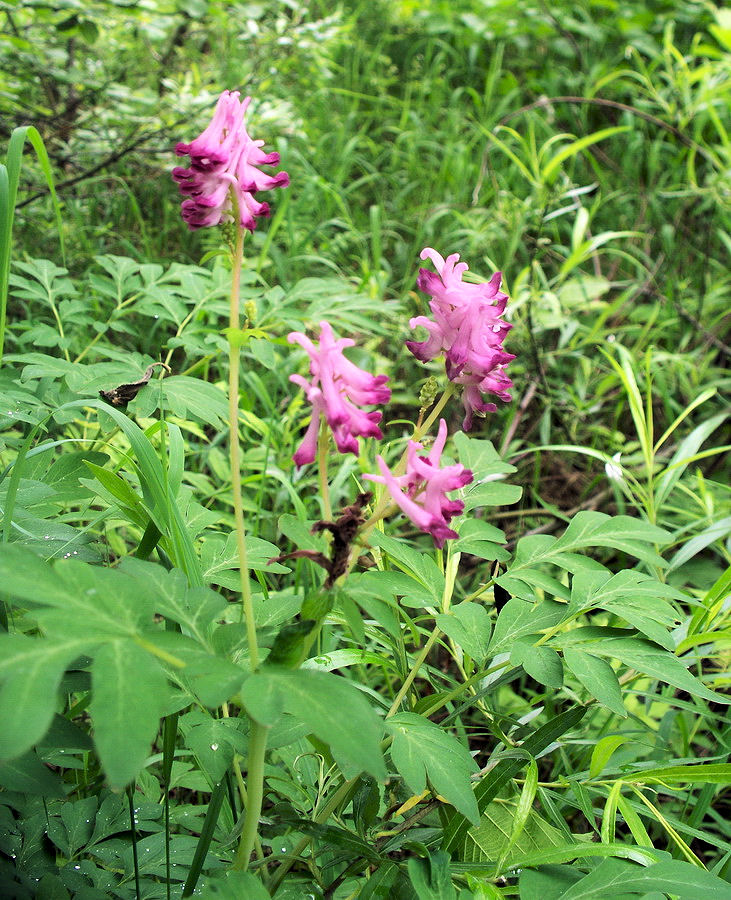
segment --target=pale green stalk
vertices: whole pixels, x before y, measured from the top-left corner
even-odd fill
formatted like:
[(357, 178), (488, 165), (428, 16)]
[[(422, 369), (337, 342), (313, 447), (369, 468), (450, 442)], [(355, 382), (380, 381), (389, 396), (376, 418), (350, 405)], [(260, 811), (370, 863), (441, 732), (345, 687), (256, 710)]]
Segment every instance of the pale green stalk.
[(321, 424), (318, 441), (318, 471), (320, 492), (323, 508), (323, 517), (325, 521), (332, 521), (332, 509), (330, 501), (328, 477), (328, 453), (329, 437), (330, 431), (326, 421), (323, 417)]
[(247, 787), (246, 792), (247, 798), (245, 819), (240, 841), (233, 865), (233, 869), (245, 871), (248, 869), (249, 859), (257, 841), (259, 820), (263, 801), (264, 771), (266, 749), (269, 727), (262, 725), (251, 719), (251, 726), (249, 734), (249, 750), (247, 772)]
[[(230, 461), (233, 499), (243, 612), (246, 628), (250, 668), (253, 673), (259, 665), (259, 655), (247, 557), (241, 486), (241, 458), (238, 423), (239, 415), (239, 373), (240, 345), (238, 340), (240, 296), (240, 280), (243, 257), (244, 230), (237, 225), (233, 259), (229, 325), (229, 391)], [(263, 801), (264, 769), (268, 728), (250, 719), (249, 752), (247, 772), (247, 800), (244, 824), (234, 864), (235, 869), (246, 870), (258, 835), (258, 826)], [(236, 222), (240, 220), (238, 201), (235, 191), (231, 191)]]
[[(259, 660), (258, 648), (247, 557), (241, 487), (241, 458), (238, 423), (239, 415), (239, 370), (240, 348), (237, 337), (240, 326), (239, 316), (240, 296), (240, 279), (243, 257), (244, 230), (239, 226), (236, 231), (236, 237), (233, 257), (232, 284), (230, 298), (229, 333), (229, 421), (230, 437), (229, 444), (233, 502), (243, 610), (243, 616), (245, 620), (251, 672), (257, 668)], [(238, 213), (237, 203), (233, 203)]]

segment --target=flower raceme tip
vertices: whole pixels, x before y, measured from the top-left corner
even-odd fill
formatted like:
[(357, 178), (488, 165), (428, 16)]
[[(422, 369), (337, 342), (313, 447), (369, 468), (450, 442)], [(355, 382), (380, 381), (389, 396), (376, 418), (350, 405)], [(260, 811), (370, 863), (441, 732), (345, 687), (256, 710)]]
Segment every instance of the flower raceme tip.
[(442, 548), (446, 540), (458, 537), (457, 533), (449, 527), (450, 520), (464, 511), (464, 501), (447, 499), (446, 493), (461, 488), (473, 481), (473, 473), (459, 463), (439, 468), (447, 436), (447, 423), (441, 419), (437, 436), (427, 456), (420, 456), (419, 451), (424, 449), (421, 443), (412, 441), (408, 443), (406, 472), (399, 476), (393, 475), (380, 454), (376, 458), (381, 475), (366, 474), (363, 478), (385, 485), (395, 503), (420, 530), (431, 534), (437, 547)]
[(357, 405), (372, 405), (389, 402), (391, 391), (385, 385), (388, 379), (385, 375), (373, 376), (344, 357), (343, 349), (356, 344), (349, 338), (335, 339), (329, 322), (323, 321), (320, 325), (320, 338), (317, 346), (302, 332), (292, 332), (287, 336), (288, 343), (296, 343), (305, 349), (310, 358), (311, 381), (297, 374), (290, 375), (290, 380), (302, 387), (312, 407), (311, 421), (303, 440), (293, 457), (297, 467), (313, 462), (316, 456), (320, 415), (324, 416), (331, 429), (339, 452), (358, 454), (358, 437), (374, 437), (379, 439), (383, 436), (378, 424), (383, 416), (380, 411), (363, 412)]
[(504, 350), (503, 341), (512, 326), (501, 318), (509, 296), (499, 290), (502, 274), (497, 271), (488, 283), (475, 284), (462, 281), (462, 274), (469, 269), (456, 252), (444, 259), (434, 248), (423, 248), (420, 259), (431, 259), (436, 269), (436, 273), (420, 268), (417, 284), (418, 288), (432, 297), (429, 304), (434, 319), (419, 315), (410, 320), (410, 328), (424, 327), (429, 335), (427, 341), (406, 341), (407, 348), (421, 361), (429, 361), (444, 352), (447, 376), (453, 383), (463, 385), (462, 399), (465, 408), (464, 431), (471, 429), (474, 414), (484, 415), (497, 409), (496, 404), (482, 400), (482, 394), (493, 394), (503, 401), (509, 401), (512, 383), (504, 371), (506, 364), (516, 357)]
[(177, 143), (175, 153), (179, 156), (190, 155), (190, 168), (174, 167), (172, 174), (184, 199), (181, 206), (182, 215), (190, 230), (217, 225), (223, 222), (236, 221), (231, 193), (235, 191), (240, 227), (253, 231), (258, 217), (270, 215), (269, 204), (254, 199), (255, 192), (289, 185), (289, 175), (284, 171), (271, 176), (258, 169), (263, 165), (278, 165), (281, 156), (275, 152), (267, 154), (262, 151), (264, 140), (252, 140), (245, 129), (244, 118), (252, 97), (246, 97), (240, 102), (238, 91), (224, 91), (219, 98), (210, 124), (199, 136), (189, 143)]

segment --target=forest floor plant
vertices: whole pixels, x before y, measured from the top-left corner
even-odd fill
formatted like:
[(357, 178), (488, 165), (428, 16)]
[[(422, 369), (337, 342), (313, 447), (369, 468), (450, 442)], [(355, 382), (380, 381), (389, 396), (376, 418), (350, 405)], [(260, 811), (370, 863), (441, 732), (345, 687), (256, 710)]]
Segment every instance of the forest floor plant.
[[(57, 356), (33, 350), (10, 354), (0, 376), (8, 423), (0, 485), (3, 522), (0, 568), (5, 630), (0, 636), (0, 889), (9, 897), (149, 898), (210, 897), (436, 898), (642, 896), (729, 898), (731, 839), (725, 815), (731, 773), (726, 664), (731, 567), (689, 580), (676, 575), (727, 533), (723, 490), (690, 466), (729, 449), (701, 447), (728, 418), (723, 410), (695, 426), (666, 457), (667, 442), (715, 391), (704, 390), (655, 437), (653, 382), (664, 361), (648, 350), (641, 370), (621, 344), (609, 348), (602, 390), (629, 409), (638, 439), (614, 459), (606, 449), (545, 441), (512, 454), (577, 453), (603, 464), (618, 514), (587, 507), (557, 517), (564, 530), (515, 528), (509, 541), (496, 524), (522, 496), (505, 478), (517, 471), (478, 430), (514, 389), (507, 368), (546, 380), (534, 334), (520, 339), (498, 271), (489, 280), (469, 279), (460, 255), (424, 247), (417, 282), (432, 314), (412, 317), (406, 350), (423, 370), (378, 354), (379, 318), (371, 298), (339, 296), (328, 281), (269, 288), (244, 256), (244, 237), (270, 209), (257, 192), (289, 185), (289, 175), (261, 172), (281, 160), (249, 137), (243, 119), (251, 100), (225, 90), (204, 133), (175, 150), (191, 164), (174, 170), (188, 230), (218, 229), (229, 252), (210, 266), (164, 266), (107, 255), (91, 283), (123, 329), (139, 315), (155, 330), (162, 319), (175, 332), (164, 364), (147, 347), (129, 354), (88, 331), (89, 308), (65, 270), (45, 260), (26, 260), (7, 276), (21, 143), (11, 141), (6, 173), (0, 170), (3, 278), (30, 309), (45, 302), (58, 326)], [(618, 129), (571, 143), (532, 171), (542, 192), (565, 161)], [(567, 274), (600, 247), (578, 211)], [(544, 274), (538, 264), (514, 283), (530, 324)], [(525, 386), (515, 416), (521, 417), (534, 390)], [(496, 135), (496, 145), (522, 165), (509, 143)], [(694, 509), (692, 526), (681, 513), (682, 500)], [(175, 370), (177, 349), (191, 362)]]

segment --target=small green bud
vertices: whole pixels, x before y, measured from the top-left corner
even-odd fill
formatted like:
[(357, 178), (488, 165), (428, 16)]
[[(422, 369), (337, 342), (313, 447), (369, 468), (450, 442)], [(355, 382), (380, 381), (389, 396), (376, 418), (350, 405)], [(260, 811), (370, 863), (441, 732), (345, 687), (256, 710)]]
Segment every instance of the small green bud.
[(428, 409), (433, 403), (439, 391), (439, 384), (438, 379), (434, 376), (430, 376), (422, 387), (419, 396), (419, 401), (422, 411)]
[(247, 300), (244, 305), (244, 310), (246, 319), (248, 323), (252, 323), (256, 321), (257, 313), (257, 306), (255, 300)]

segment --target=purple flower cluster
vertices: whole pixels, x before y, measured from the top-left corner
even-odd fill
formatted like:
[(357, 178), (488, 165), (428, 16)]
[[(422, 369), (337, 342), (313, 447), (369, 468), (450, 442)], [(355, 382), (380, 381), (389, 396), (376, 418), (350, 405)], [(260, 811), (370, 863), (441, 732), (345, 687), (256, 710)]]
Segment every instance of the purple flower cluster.
[(284, 171), (271, 176), (264, 173), (257, 168), (262, 165), (278, 165), (281, 156), (275, 152), (267, 154), (260, 149), (265, 141), (250, 139), (244, 124), (244, 116), (251, 99), (247, 97), (240, 101), (238, 91), (224, 91), (218, 100), (212, 120), (202, 134), (189, 143), (178, 143), (174, 149), (178, 156), (191, 156), (190, 168), (174, 167), (172, 174), (184, 199), (181, 206), (182, 215), (190, 230), (217, 225), (222, 222), (235, 221), (231, 192), (235, 192), (239, 213), (239, 226), (253, 231), (258, 217), (270, 215), (269, 204), (255, 200), (255, 192), (289, 185), (289, 175)]
[(437, 438), (427, 456), (419, 456), (417, 452), (424, 449), (421, 443), (410, 441), (408, 445), (406, 473), (399, 476), (393, 475), (380, 455), (376, 457), (381, 476), (368, 474), (363, 478), (385, 485), (394, 501), (399, 507), (420, 530), (431, 534), (437, 547), (442, 548), (446, 540), (459, 536), (449, 525), (451, 519), (463, 513), (464, 503), (460, 500), (448, 500), (446, 493), (460, 488), (472, 482), (474, 474), (459, 463), (439, 468), (447, 436), (447, 423), (441, 419)]
[[(474, 416), (497, 410), (495, 404), (482, 398), (488, 393), (508, 402), (512, 384), (504, 368), (515, 356), (505, 351), (502, 343), (512, 326), (502, 318), (508, 297), (500, 291), (501, 273), (496, 273), (488, 283), (475, 284), (461, 281), (467, 266), (456, 253), (444, 258), (431, 247), (421, 251), (421, 259), (431, 259), (437, 271), (420, 268), (417, 285), (431, 297), (429, 304), (434, 319), (420, 316), (410, 319), (410, 327), (424, 326), (429, 335), (425, 341), (407, 341), (407, 348), (421, 361), (430, 361), (443, 353), (448, 380), (462, 386), (462, 400), (465, 410), (464, 431), (471, 428)], [(269, 215), (269, 204), (255, 200), (254, 193), (290, 184), (287, 172), (267, 175), (258, 167), (279, 165), (280, 154), (262, 152), (263, 141), (251, 140), (243, 122), (251, 97), (240, 100), (239, 92), (222, 92), (211, 122), (201, 135), (189, 143), (178, 143), (174, 151), (180, 156), (190, 155), (190, 168), (175, 167), (172, 174), (183, 196), (182, 215), (190, 230), (235, 221), (237, 211), (239, 227), (254, 231), (257, 217)], [(360, 436), (381, 439), (381, 411), (364, 412), (360, 406), (388, 403), (391, 393), (384, 375), (373, 376), (347, 359), (342, 351), (356, 342), (348, 338), (335, 339), (330, 323), (322, 321), (317, 345), (302, 332), (290, 332), (287, 341), (301, 345), (310, 357), (310, 380), (294, 373), (289, 379), (302, 388), (312, 407), (311, 421), (293, 459), (298, 468), (316, 459), (320, 421), (323, 416), (332, 432), (338, 452), (358, 454)], [(437, 437), (426, 456), (421, 442), (409, 441), (403, 474), (392, 474), (381, 455), (376, 457), (380, 474), (370, 474), (363, 477), (384, 485), (394, 502), (420, 530), (431, 534), (437, 547), (458, 536), (449, 523), (465, 509), (462, 500), (449, 500), (447, 494), (472, 482), (474, 474), (459, 463), (440, 467), (447, 436), (447, 423), (441, 419)]]
[(358, 454), (358, 436), (382, 438), (382, 433), (378, 425), (382, 417), (381, 411), (363, 412), (355, 404), (368, 405), (388, 402), (392, 391), (384, 385), (389, 379), (384, 375), (374, 376), (355, 365), (344, 356), (343, 349), (355, 345), (353, 339), (343, 338), (335, 340), (331, 326), (324, 321), (320, 323), (321, 332), (317, 348), (301, 331), (288, 334), (288, 343), (297, 343), (306, 350), (310, 358), (311, 382), (296, 374), (290, 375), (290, 380), (302, 387), (312, 407), (312, 417), (303, 441), (293, 457), (297, 467), (313, 462), (316, 456), (320, 415), (324, 416), (332, 431), (338, 451)]
[(466, 414), (462, 426), (466, 432), (471, 428), (474, 414), (496, 411), (496, 404), (482, 400), (482, 394), (495, 394), (500, 400), (509, 401), (512, 383), (505, 372), (505, 365), (515, 357), (503, 349), (503, 340), (512, 326), (502, 319), (508, 297), (500, 291), (501, 273), (496, 273), (488, 283), (476, 284), (462, 282), (462, 275), (468, 268), (467, 264), (458, 262), (460, 254), (452, 254), (445, 259), (432, 248), (426, 248), (420, 253), (421, 259), (432, 259), (438, 274), (422, 268), (417, 279), (418, 288), (432, 297), (429, 305), (435, 320), (420, 316), (410, 319), (410, 327), (423, 326), (430, 334), (425, 342), (406, 341), (407, 348), (421, 361), (429, 361), (444, 352), (447, 378), (463, 387), (462, 399)]

